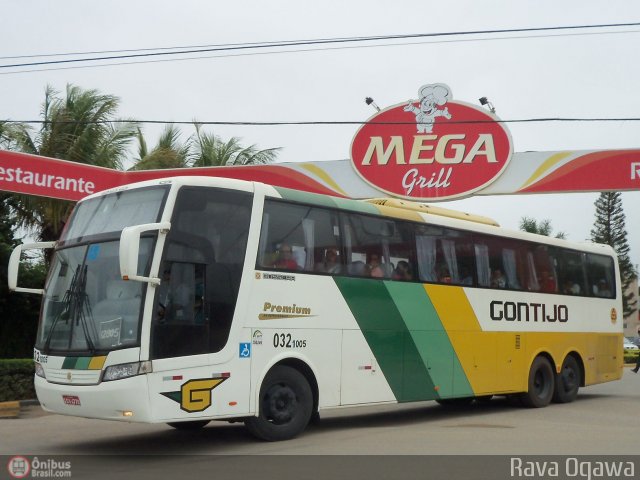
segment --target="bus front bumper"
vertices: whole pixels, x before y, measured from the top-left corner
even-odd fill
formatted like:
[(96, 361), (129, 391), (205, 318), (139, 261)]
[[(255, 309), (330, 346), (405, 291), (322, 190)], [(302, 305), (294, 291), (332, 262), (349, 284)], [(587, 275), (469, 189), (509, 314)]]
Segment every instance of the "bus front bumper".
[(82, 417), (133, 422), (151, 422), (147, 375), (139, 375), (134, 377), (101, 383), (96, 385), (68, 385), (52, 383), (41, 377), (35, 376), (35, 387), (38, 400), (45, 411), (66, 415)]

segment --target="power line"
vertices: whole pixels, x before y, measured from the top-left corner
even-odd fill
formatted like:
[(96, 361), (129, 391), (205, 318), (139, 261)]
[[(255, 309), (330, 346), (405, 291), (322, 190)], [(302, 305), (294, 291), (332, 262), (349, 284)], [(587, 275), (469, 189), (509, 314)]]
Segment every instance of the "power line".
[[(333, 125), (415, 125), (415, 121), (399, 122), (359, 121), (264, 121), (260, 122), (252, 121), (179, 121), (157, 120), (116, 120), (107, 121), (56, 121), (55, 124), (76, 124), (80, 125), (109, 124), (158, 124), (189, 125), (197, 124), (202, 125), (256, 126), (303, 126), (308, 125), (312, 126)], [(542, 117), (538, 118), (515, 119), (507, 120), (489, 120), (447, 121), (447, 125), (452, 124), (458, 124), (529, 123), (558, 122), (633, 122), (640, 121), (640, 117), (601, 117), (583, 118), (561, 117)], [(23, 124), (49, 124), (54, 122), (39, 120), (0, 120), (0, 124), (4, 123)]]
[(207, 59), (228, 58), (294, 53), (317, 52), (354, 49), (393, 47), (432, 44), (439, 44), (507, 40), (513, 40), (537, 38), (546, 38), (603, 35), (614, 35), (634, 33), (639, 33), (640, 30), (627, 30), (619, 32), (599, 32), (534, 35), (527, 35), (477, 38), (473, 39), (456, 39), (393, 43), (369, 45), (358, 45), (289, 50), (267, 51), (242, 53), (215, 55), (207, 55), (194, 57), (116, 62), (91, 65), (80, 65), (52, 68), (34, 69), (0, 72), (0, 76), (24, 73), (31, 73), (94, 68), (101, 68), (113, 66), (118, 66), (190, 61)]
[[(243, 46), (254, 46), (272, 42), (261, 42), (250, 42), (236, 43), (214, 44), (189, 45), (166, 47), (157, 47), (130, 49), (108, 50), (69, 52), (63, 52), (40, 54), (5, 56), (0, 57), (0, 60), (4, 60), (26, 58), (41, 58), (78, 55), (111, 54), (116, 53), (143, 52), (150, 52), (167, 50), (186, 49), (198, 49)], [(298, 40), (275, 41), (275, 43), (300, 42), (311, 41), (308, 39), (296, 39)], [(331, 40), (335, 40), (341, 39), (340, 37), (335, 37)], [(313, 39), (316, 40), (330, 40), (330, 39)], [(342, 37), (346, 39), (351, 37)]]
[(498, 34), (568, 30), (632, 27), (640, 27), (640, 22), (635, 23), (613, 24), (578, 25), (547, 27), (537, 27), (513, 29), (482, 30), (450, 32), (371, 36), (365, 37), (336, 38), (299, 41), (282, 41), (253, 44), (241, 44), (234, 46), (225, 46), (209, 48), (192, 48), (175, 51), (169, 51), (138, 53), (57, 60), (51, 60), (36, 62), (0, 65), (0, 69), (83, 62), (92, 61), (101, 61), (133, 58), (152, 57), (174, 55), (181, 55), (211, 52), (233, 51), (251, 49), (263, 49), (296, 46), (303, 46), (327, 44), (367, 42), (385, 40), (393, 40), (417, 38), (432, 38), (436, 37)]

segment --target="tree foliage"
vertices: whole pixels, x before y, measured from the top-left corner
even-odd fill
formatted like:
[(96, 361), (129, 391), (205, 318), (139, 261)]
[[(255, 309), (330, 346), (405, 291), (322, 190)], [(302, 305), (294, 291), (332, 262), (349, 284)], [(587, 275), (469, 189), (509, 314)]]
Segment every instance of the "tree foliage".
[(138, 142), (138, 155), (131, 170), (140, 170), (174, 168), (203, 167), (268, 164), (274, 161), (280, 148), (258, 149), (256, 145), (243, 146), (239, 137), (233, 137), (226, 141), (217, 135), (202, 131), (201, 125), (194, 123), (196, 132), (185, 141), (181, 141), (181, 131), (172, 125), (167, 126), (161, 135), (156, 146), (150, 150), (142, 132), (138, 130), (137, 138)]
[[(0, 140), (4, 147), (30, 154), (55, 158), (110, 168), (121, 168), (128, 151), (128, 147), (136, 132), (135, 126), (133, 122), (113, 123), (119, 104), (118, 97), (102, 94), (95, 90), (85, 90), (76, 86), (68, 85), (64, 96), (49, 86), (45, 89), (45, 96), (41, 112), (43, 122), (38, 132), (26, 124), (14, 123), (10, 125), (4, 125), (0, 131)], [(18, 225), (41, 241), (57, 240), (73, 206), (73, 202), (44, 198), (39, 198), (23, 195), (13, 195), (8, 201), (14, 213)]]
[[(553, 231), (550, 220), (546, 219), (541, 221), (537, 221), (536, 219), (526, 216), (521, 218), (519, 226), (520, 230), (527, 232), (547, 236), (551, 236)], [(565, 239), (567, 235), (563, 232), (557, 232), (554, 238)]]
[(190, 149), (189, 141), (183, 143), (180, 141), (181, 133), (179, 129), (173, 125), (168, 125), (162, 133), (156, 145), (153, 149), (149, 150), (142, 131), (138, 128), (136, 137), (138, 142), (138, 155), (131, 170), (169, 169), (174, 168), (184, 168), (188, 166), (188, 160)]
[(625, 318), (637, 311), (637, 303), (633, 292), (628, 292), (629, 286), (638, 277), (630, 258), (630, 249), (627, 239), (627, 233), (625, 223), (625, 216), (622, 204), (622, 198), (620, 192), (602, 192), (595, 203), (595, 220), (591, 235), (592, 241), (610, 245), (615, 251), (618, 257), (623, 295), (623, 313)]
[[(120, 101), (117, 97), (103, 94), (96, 90), (87, 90), (68, 84), (64, 96), (48, 85), (41, 111), (42, 125), (37, 130), (27, 124), (6, 121), (0, 122), (0, 148), (120, 170), (131, 162), (129, 148), (134, 138), (138, 141), (137, 157), (133, 161), (135, 170), (258, 164), (272, 163), (275, 159), (279, 148), (260, 150), (254, 145), (245, 148), (237, 136), (225, 141), (215, 135), (202, 132), (200, 126), (196, 124), (196, 133), (183, 142), (180, 129), (168, 124), (153, 149), (149, 149), (141, 130), (134, 121), (120, 121), (116, 116)], [(13, 232), (19, 229), (42, 241), (57, 240), (73, 207), (73, 202), (25, 195), (3, 194), (0, 198), (0, 310), (3, 314), (3, 320), (0, 324), (0, 357), (30, 357), (35, 338), (41, 298), (30, 294), (9, 293), (7, 286), (7, 267), (10, 253), (14, 246)], [(33, 288), (43, 288), (46, 266), (44, 260), (21, 262), (20, 285)]]
[[(0, 195), (0, 312), (2, 312), (2, 320), (0, 324), (0, 358), (30, 358), (33, 350), (41, 301), (41, 297), (36, 295), (9, 292), (7, 285), (8, 265), (10, 254), (17, 243), (14, 239), (10, 214), (10, 210), (6, 202), (8, 195)], [(31, 288), (42, 288), (45, 277), (45, 262), (41, 261), (22, 262), (19, 280), (20, 286)]]
[(280, 148), (272, 148), (260, 150), (254, 144), (247, 147), (242, 146), (241, 139), (237, 137), (233, 137), (227, 141), (212, 133), (202, 132), (201, 125), (195, 123), (196, 132), (192, 139), (191, 166), (196, 167), (228, 166), (233, 165), (245, 165), (268, 164), (274, 161)]

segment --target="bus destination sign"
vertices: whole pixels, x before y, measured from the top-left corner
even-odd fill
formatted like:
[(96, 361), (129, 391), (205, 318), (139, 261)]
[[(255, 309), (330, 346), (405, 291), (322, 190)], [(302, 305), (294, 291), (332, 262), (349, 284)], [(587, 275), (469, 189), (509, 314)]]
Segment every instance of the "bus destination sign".
[(452, 100), (451, 89), (445, 84), (430, 84), (420, 87), (418, 100), (412, 100), (383, 109), (367, 121), (357, 132), (352, 141), (351, 150), (351, 162), (356, 171), (366, 182), (392, 196), (420, 200), (457, 198), (469, 195), (489, 185), (501, 175), (511, 159), (513, 147), (510, 134), (497, 117), (487, 110), (468, 103)]

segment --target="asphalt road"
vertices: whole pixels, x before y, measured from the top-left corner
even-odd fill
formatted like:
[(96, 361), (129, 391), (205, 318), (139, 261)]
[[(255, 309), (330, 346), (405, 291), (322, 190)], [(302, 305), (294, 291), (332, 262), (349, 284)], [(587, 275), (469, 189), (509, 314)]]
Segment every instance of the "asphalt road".
[[(97, 455), (112, 459), (132, 458), (136, 455), (146, 456), (137, 478), (162, 478), (171, 464), (190, 470), (201, 464), (208, 469), (212, 456), (217, 456), (217, 469), (223, 460), (233, 459), (234, 471), (241, 472), (245, 467), (244, 478), (251, 477), (250, 472), (261, 471), (259, 478), (271, 478), (264, 469), (279, 456), (368, 455), (382, 456), (397, 455), (437, 456), (444, 455), (597, 455), (637, 455), (640, 423), (640, 377), (626, 369), (621, 381), (583, 388), (576, 402), (564, 405), (553, 404), (540, 410), (512, 406), (503, 398), (496, 397), (488, 403), (453, 409), (444, 408), (431, 401), (405, 405), (350, 408), (322, 412), (321, 423), (312, 426), (300, 437), (286, 442), (268, 443), (254, 440), (241, 424), (214, 422), (196, 432), (181, 432), (164, 425), (129, 424), (47, 414), (36, 406), (26, 408), (19, 419), (0, 420), (0, 455), (51, 456), (92, 458)], [(319, 468), (335, 465), (335, 461), (317, 457), (313, 467), (307, 466), (298, 471), (296, 465), (289, 465), (290, 473), (296, 472), (296, 478), (307, 478), (301, 472), (309, 472), (309, 478), (323, 478), (311, 474)], [(102, 473), (112, 479), (127, 471), (121, 462), (110, 461)], [(261, 455), (258, 467), (248, 456)], [(283, 473), (275, 469), (273, 478), (282, 478)], [(195, 455), (176, 462), (175, 456)], [(163, 458), (174, 458), (171, 463), (161, 463)], [(351, 466), (359, 472), (362, 464)], [(376, 462), (366, 461), (374, 469)], [(76, 471), (72, 478), (82, 478)]]

